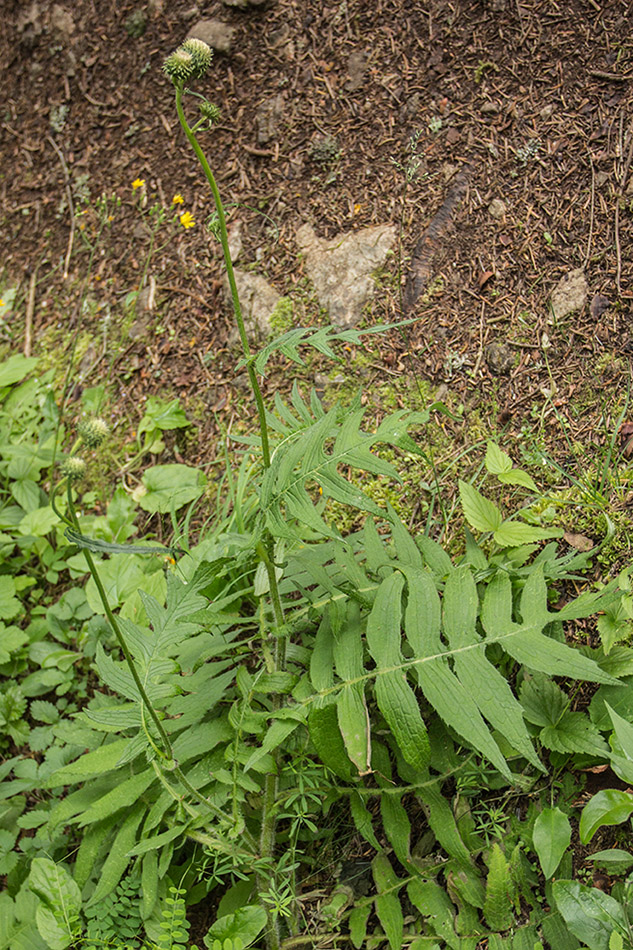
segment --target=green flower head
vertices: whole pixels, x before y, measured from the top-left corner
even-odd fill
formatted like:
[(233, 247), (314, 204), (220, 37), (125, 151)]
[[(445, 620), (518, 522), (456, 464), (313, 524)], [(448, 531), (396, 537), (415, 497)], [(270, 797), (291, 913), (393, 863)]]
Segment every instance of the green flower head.
[(64, 461), (61, 467), (62, 475), (72, 482), (80, 480), (84, 476), (86, 468), (86, 464), (84, 460), (77, 456), (71, 456)]
[(78, 428), (78, 433), (85, 445), (90, 448), (94, 448), (100, 445), (107, 437), (109, 433), (109, 428), (106, 422), (102, 418), (94, 417), (80, 421)]
[(163, 65), (163, 69), (175, 85), (179, 85), (183, 84), (194, 77), (194, 64), (192, 55), (181, 47), (168, 56)]
[(194, 37), (195, 38), (186, 39), (181, 48), (191, 55), (194, 69), (193, 78), (203, 78), (211, 64), (213, 55), (213, 50), (203, 41)]
[(212, 61), (213, 51), (205, 42), (196, 38), (189, 38), (164, 61), (163, 69), (175, 85), (179, 85), (194, 79), (202, 78), (206, 73)]
[(203, 117), (208, 120), (210, 125), (214, 125), (219, 121), (221, 113), (218, 106), (205, 100), (204, 102), (199, 103), (200, 112)]

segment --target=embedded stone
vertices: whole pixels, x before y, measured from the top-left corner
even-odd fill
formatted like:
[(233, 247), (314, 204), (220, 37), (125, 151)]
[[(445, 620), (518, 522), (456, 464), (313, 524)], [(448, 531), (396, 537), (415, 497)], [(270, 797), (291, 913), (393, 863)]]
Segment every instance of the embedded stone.
[(306, 223), (297, 230), (296, 237), (297, 243), (305, 256), (306, 271), (315, 288), (320, 306), (327, 310), (333, 324), (346, 328), (352, 327), (360, 321), (363, 308), (372, 298), (374, 291), (373, 272), (384, 264), (396, 237), (396, 229), (391, 225), (379, 225), (341, 234), (329, 240), (319, 238), (310, 224)]

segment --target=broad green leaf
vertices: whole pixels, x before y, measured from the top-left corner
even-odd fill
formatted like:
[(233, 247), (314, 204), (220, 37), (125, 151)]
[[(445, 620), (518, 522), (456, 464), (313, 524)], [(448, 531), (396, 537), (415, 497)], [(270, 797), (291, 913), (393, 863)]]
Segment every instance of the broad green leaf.
[(212, 925), (203, 939), (206, 947), (212, 948), (214, 941), (219, 940), (223, 945), (225, 941), (232, 941), (235, 946), (239, 940), (242, 948), (247, 948), (255, 941), (266, 925), (266, 911), (259, 905), (248, 905), (239, 909), (235, 913), (227, 915), (219, 919)]
[(505, 520), (493, 534), (493, 538), (498, 545), (502, 547), (516, 547), (525, 544), (530, 544), (537, 541), (549, 538), (561, 536), (562, 531), (558, 529), (547, 529), (536, 527), (520, 522), (512, 520)]
[(506, 472), (499, 473), (497, 477), (500, 482), (506, 484), (510, 484), (520, 486), (528, 489), (532, 491), (538, 491), (536, 484), (528, 473), (521, 469), (516, 468)]
[(487, 499), (470, 484), (460, 480), (459, 485), (460, 498), (466, 519), (472, 527), (480, 531), (493, 532), (499, 529), (503, 520), (499, 508)]
[(604, 789), (594, 795), (583, 809), (579, 826), (580, 839), (584, 844), (588, 843), (599, 828), (605, 825), (614, 825), (623, 823), (633, 812), (633, 794), (615, 789)]
[(406, 637), (413, 652), (414, 659), (426, 659), (414, 666), (420, 687), (428, 701), (443, 720), (478, 751), (488, 758), (497, 769), (510, 780), (510, 772), (504, 758), (484, 721), (472, 696), (452, 672), (445, 657), (439, 656), (445, 651), (440, 635), (441, 610), (439, 597), (433, 581), (428, 573), (409, 570), (406, 573), (408, 585), (408, 594), (405, 622)]
[(613, 875), (618, 875), (628, 870), (633, 864), (633, 856), (630, 852), (615, 848), (613, 849), (602, 850), (589, 855), (587, 859), (604, 868)]
[(79, 919), (82, 903), (79, 887), (63, 866), (59, 865), (47, 858), (35, 858), (32, 863), (29, 878), (29, 886), (41, 902), (36, 911), (36, 922), (40, 934), (52, 950), (63, 950), (72, 944), (78, 935)]
[(611, 719), (616, 737), (623, 753), (633, 763), (633, 725), (621, 716), (605, 701), (605, 706)]
[(596, 888), (587, 887), (575, 881), (562, 880), (554, 882), (552, 889), (556, 904), (570, 931), (591, 950), (609, 950), (609, 943), (613, 929), (618, 929), (623, 933), (627, 933), (627, 921), (621, 904), (609, 895)]
[(144, 493), (138, 493), (137, 500), (142, 509), (150, 513), (168, 513), (172, 510), (178, 510), (185, 505), (201, 496), (205, 489), (207, 482), (205, 474), (200, 470), (184, 465), (175, 463), (164, 465), (154, 466), (148, 469), (143, 475), (142, 482)]
[(26, 536), (43, 537), (51, 531), (55, 525), (59, 524), (59, 519), (51, 507), (47, 506), (29, 511), (21, 520), (18, 526), (18, 530), (20, 534)]
[(22, 605), (19, 599), (15, 597), (16, 589), (14, 580), (10, 575), (4, 574), (0, 576), (0, 619), (5, 620), (14, 618), (22, 609)]
[(319, 701), (311, 706), (308, 718), (308, 726), (310, 737), (323, 764), (345, 781), (349, 781), (352, 776), (352, 769), (350, 761), (347, 755), (338, 723), (335, 700), (320, 706)]
[(31, 892), (25, 883), (14, 900), (6, 890), (0, 893), (0, 950), (50, 950), (38, 931), (35, 916), (39, 901), (35, 894)]
[(83, 781), (94, 776), (98, 776), (114, 769), (122, 755), (130, 743), (131, 739), (123, 738), (103, 745), (92, 752), (86, 753), (75, 761), (55, 771), (48, 779), (46, 783), (46, 788), (53, 788), (64, 785), (73, 784), (79, 781)]
[(566, 711), (555, 725), (548, 725), (541, 730), (539, 737), (543, 745), (550, 749), (560, 752), (575, 752), (602, 757), (608, 756), (608, 747), (597, 728), (583, 711)]
[(544, 808), (535, 821), (533, 832), (533, 844), (544, 875), (548, 879), (554, 874), (571, 840), (571, 828), (568, 818), (557, 806), (556, 808)]
[(37, 357), (26, 357), (20, 354), (14, 354), (0, 365), (0, 387), (6, 387), (22, 380), (31, 372), (35, 369), (39, 360)]
[(347, 754), (362, 776), (370, 771), (371, 753), (370, 722), (364, 692), (364, 681), (357, 682), (364, 674), (360, 616), (357, 605), (351, 604), (348, 609), (347, 619), (333, 641), (333, 657), (337, 673), (344, 682), (352, 681), (354, 685), (345, 685), (337, 699), (337, 712), (339, 727)]
[(369, 904), (355, 906), (350, 914), (349, 918), (350, 940), (353, 946), (358, 950), (365, 946), (365, 942), (367, 931), (367, 924), (371, 909)]
[(449, 947), (456, 945), (456, 938), (454, 926), (454, 921), (456, 910), (445, 889), (434, 881), (421, 879), (416, 877), (409, 881), (407, 888), (407, 892), (409, 899), (423, 917), (429, 921), (435, 932), (445, 940)]
[(486, 449), (485, 462), (486, 469), (492, 474), (498, 475), (502, 473), (506, 473), (512, 471), (512, 461), (509, 455), (505, 452), (494, 442), (488, 440)]
[(391, 950), (401, 950), (403, 938), (404, 920), (398, 892), (399, 886), (403, 883), (397, 877), (386, 855), (381, 852), (376, 855), (372, 862), (372, 871), (377, 893), (375, 904), (376, 913), (386, 935)]

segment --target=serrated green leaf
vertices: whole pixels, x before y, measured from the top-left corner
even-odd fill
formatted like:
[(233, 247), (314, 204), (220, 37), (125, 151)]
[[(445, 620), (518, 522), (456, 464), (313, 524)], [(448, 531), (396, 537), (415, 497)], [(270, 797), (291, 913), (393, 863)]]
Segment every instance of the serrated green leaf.
[(146, 812), (145, 805), (141, 804), (129, 812), (120, 827), (113, 841), (111, 848), (102, 868), (100, 878), (87, 906), (91, 906), (114, 891), (129, 864), (129, 854), (136, 840), (137, 829)]
[(381, 846), (376, 837), (372, 824), (371, 815), (365, 806), (362, 797), (354, 790), (350, 796), (350, 812), (356, 829), (361, 836), (377, 851), (381, 851)]
[(539, 491), (531, 476), (523, 470), (517, 468), (507, 472), (499, 473), (497, 477), (500, 482), (504, 484), (510, 484), (524, 487), (533, 491)]
[(547, 726), (542, 729), (539, 736), (540, 740), (545, 747), (560, 752), (576, 752), (603, 757), (608, 756), (608, 748), (598, 729), (585, 713), (566, 711), (556, 724)]
[(533, 844), (544, 875), (548, 879), (552, 876), (558, 867), (563, 855), (571, 842), (571, 828), (568, 817), (557, 807), (555, 808), (544, 808), (535, 821), (533, 832)]
[(483, 911), (486, 922), (494, 931), (502, 931), (508, 929), (514, 921), (514, 915), (510, 896), (511, 890), (511, 882), (507, 860), (499, 845), (495, 843), (490, 854), (488, 875), (486, 885), (486, 893)]
[(416, 769), (423, 770), (428, 762), (430, 747), (427, 730), (422, 719), (417, 699), (402, 670), (403, 659), (400, 646), (401, 638), (401, 600), (404, 583), (403, 575), (394, 572), (382, 582), (378, 590), (367, 624), (367, 644), (378, 669), (375, 685), (377, 703), (391, 730), (405, 760)]
[(404, 920), (397, 888), (404, 882), (399, 881), (388, 859), (384, 853), (378, 853), (372, 861), (372, 871), (377, 893), (375, 904), (376, 913), (387, 938), (391, 950), (401, 950), (404, 930)]
[(470, 525), (474, 528), (481, 531), (495, 531), (499, 529), (503, 520), (499, 508), (487, 499), (469, 483), (459, 480), (459, 489), (460, 497), (465, 516)]
[(510, 472), (512, 468), (512, 461), (509, 455), (505, 452), (494, 442), (488, 440), (486, 449), (485, 462), (486, 469), (492, 474), (498, 475), (502, 473)]

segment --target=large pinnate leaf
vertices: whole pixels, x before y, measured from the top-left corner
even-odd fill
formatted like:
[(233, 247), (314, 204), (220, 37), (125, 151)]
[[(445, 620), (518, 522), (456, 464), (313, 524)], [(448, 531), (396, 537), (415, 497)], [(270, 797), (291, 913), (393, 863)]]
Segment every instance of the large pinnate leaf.
[(374, 433), (363, 432), (361, 425), (366, 410), (359, 408), (345, 411), (337, 405), (325, 414), (314, 409), (315, 399), (309, 407), (295, 391), (292, 400), (296, 415), (284, 410), (285, 438), (273, 453), (271, 464), (263, 476), (260, 492), (260, 505), (273, 536), (293, 539), (305, 536), (306, 526), (318, 536), (337, 537), (337, 531), (326, 524), (321, 515), (319, 501), (314, 502), (314, 489), (317, 485), (325, 498), (331, 498), (342, 504), (377, 515), (381, 513), (380, 507), (358, 487), (343, 476), (338, 469), (347, 467), (400, 480), (396, 468), (370, 451), (375, 444), (384, 443), (414, 452), (418, 451), (416, 444), (408, 434), (409, 427), (426, 423), (430, 412), (396, 412), (383, 421)]
[(481, 715), (478, 707), (471, 694), (450, 668), (447, 658), (441, 655), (445, 650), (441, 640), (441, 602), (434, 583), (429, 574), (421, 571), (407, 570), (408, 596), (405, 618), (406, 637), (413, 652), (418, 683), (427, 700), (435, 709), (442, 719), (471, 745), (485, 756), (509, 779), (510, 773), (504, 758)]
[(521, 708), (504, 676), (489, 662), (483, 649), (472, 649), (481, 643), (477, 628), (479, 605), (477, 590), (470, 568), (463, 567), (456, 570), (447, 580), (444, 595), (444, 630), (452, 651), (455, 671), (459, 679), (471, 694), (483, 716), (504, 735), (513, 748), (539, 768), (543, 768), (534, 750), (524, 722)]

